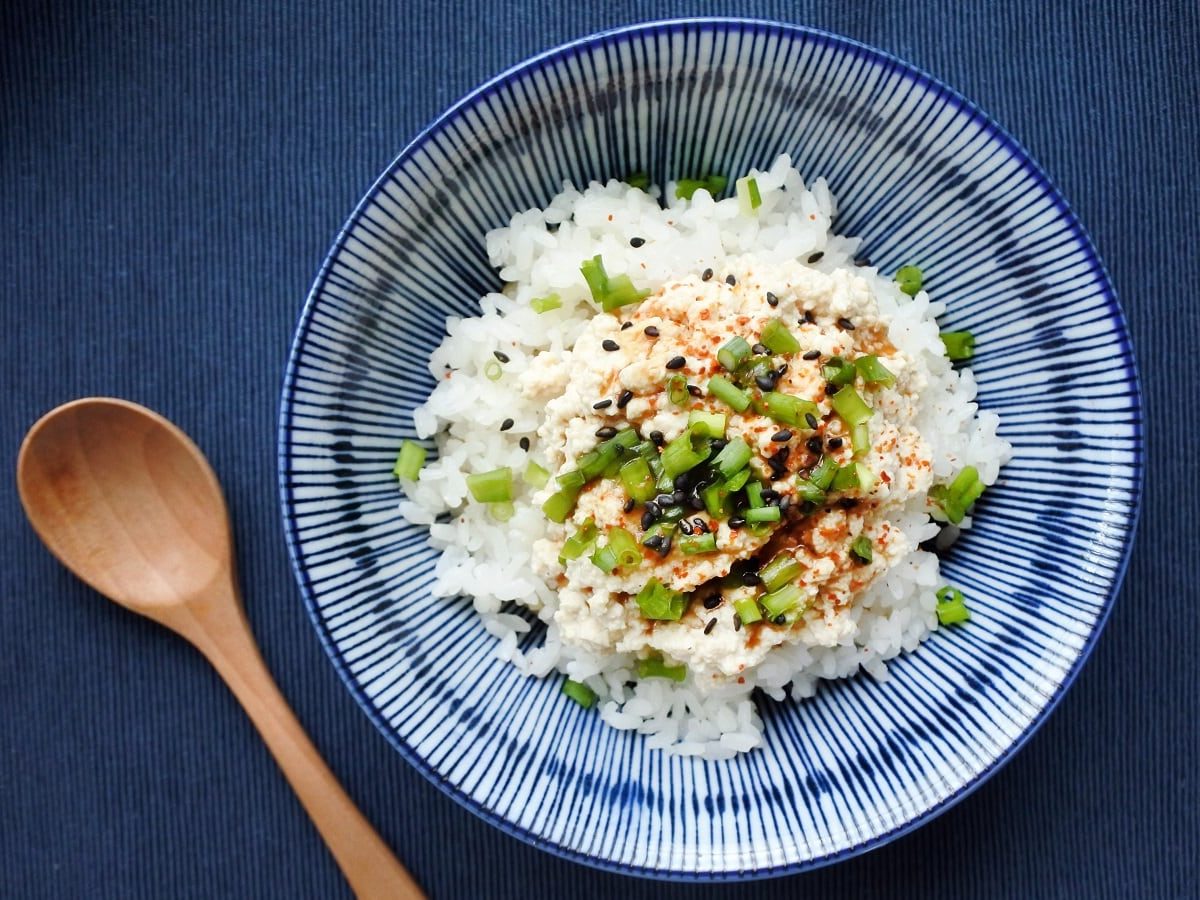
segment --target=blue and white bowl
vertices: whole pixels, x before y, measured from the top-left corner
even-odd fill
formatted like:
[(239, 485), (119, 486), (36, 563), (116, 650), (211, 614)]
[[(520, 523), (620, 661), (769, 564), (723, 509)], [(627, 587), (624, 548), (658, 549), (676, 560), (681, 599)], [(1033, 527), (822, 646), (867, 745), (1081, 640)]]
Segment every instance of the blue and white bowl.
[[(338, 237), (313, 287), (297, 331), (283, 394), (279, 439), (282, 498), (288, 541), (309, 613), (347, 687), (397, 750), (447, 793), (503, 830), (567, 857), (627, 873), (700, 880), (783, 874), (843, 859), (903, 834), (965, 797), (1019, 748), (1063, 696), (1107, 618), (1129, 554), (1141, 480), (1141, 408), (1132, 351), (1113, 289), (1085, 232), (1056, 190), (1015, 140), (952, 89), (885, 53), (819, 31), (765, 22), (711, 19), (656, 23), (601, 34), (540, 55), (481, 86), (420, 133), (373, 186)], [(862, 677), (829, 685), (804, 704), (764, 704), (765, 747), (728, 762), (704, 762), (649, 750), (640, 736), (611, 729), (560, 694), (558, 680), (532, 680), (492, 657), (493, 643), (466, 601), (430, 597), (434, 561), (423, 531), (401, 520), (391, 465), (401, 439), (412, 436), (410, 411), (434, 387), (425, 365), (449, 315), (476, 315), (478, 297), (499, 287), (482, 238), (517, 210), (543, 206), (567, 178), (577, 184), (645, 169), (656, 180), (764, 166), (786, 151), (808, 179), (823, 174), (840, 202), (835, 231), (865, 237), (865, 253), (886, 272), (920, 259), (931, 294), (949, 306), (943, 325), (976, 333), (980, 405), (999, 412), (1016, 456), (979, 506), (976, 523), (942, 565), (971, 598), (972, 621), (894, 662), (886, 684)]]

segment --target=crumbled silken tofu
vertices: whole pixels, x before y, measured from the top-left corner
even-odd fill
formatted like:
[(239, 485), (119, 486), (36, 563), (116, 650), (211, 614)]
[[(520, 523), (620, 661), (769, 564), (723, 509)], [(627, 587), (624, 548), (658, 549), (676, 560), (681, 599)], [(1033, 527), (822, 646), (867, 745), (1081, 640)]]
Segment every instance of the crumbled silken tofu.
[[(851, 605), (889, 565), (913, 549), (888, 517), (929, 487), (933, 475), (929, 451), (913, 424), (920, 381), (917, 366), (888, 340), (888, 327), (865, 280), (841, 269), (829, 275), (797, 262), (765, 266), (746, 258), (707, 281), (696, 275), (668, 284), (639, 304), (595, 316), (570, 350), (540, 353), (520, 377), (524, 395), (545, 404), (546, 416), (537, 437), (556, 476), (568, 471), (612, 429), (634, 426), (643, 440), (653, 434), (665, 443), (685, 432), (693, 409), (726, 415), (726, 439), (743, 438), (754, 453), (750, 468), (780, 495), (785, 512), (777, 528), (750, 529), (696, 508), (687, 512), (688, 527), (715, 533), (717, 550), (693, 555), (643, 546), (641, 564), (606, 574), (585, 555), (564, 564), (558, 559), (566, 538), (590, 520), (603, 532), (618, 525), (643, 541), (643, 505), (631, 505), (619, 480), (599, 478), (583, 489), (569, 519), (534, 546), (535, 571), (558, 589), (559, 603), (555, 616), (562, 640), (598, 652), (657, 654), (687, 665), (699, 687), (736, 678), (782, 642), (829, 646), (852, 642), (857, 630)], [(851, 359), (872, 353), (897, 377), (893, 387), (875, 386), (865, 393), (875, 412), (868, 424), (872, 447), (860, 460), (875, 476), (869, 489), (850, 490), (829, 506), (807, 509), (796, 496), (796, 479), (826, 454), (840, 465), (853, 461), (849, 431), (832, 409), (821, 367), (833, 355)], [(788, 429), (750, 407), (739, 413), (705, 393), (710, 376), (727, 374), (717, 360), (718, 350), (736, 334), (755, 344), (769, 320), (781, 320), (801, 346), (775, 375), (772, 389), (817, 403), (816, 423)], [(802, 568), (794, 582), (804, 597), (803, 613), (778, 621), (742, 624), (731, 607), (738, 594), (739, 563), (753, 559), (759, 566), (780, 552), (789, 554)], [(642, 614), (635, 597), (651, 578), (690, 597), (679, 621), (651, 621)], [(672, 375), (683, 375), (692, 389), (679, 405), (664, 390)], [(868, 563), (854, 557), (849, 546), (859, 535), (869, 539), (874, 552)], [(553, 480), (536, 499), (540, 502), (557, 489)]]

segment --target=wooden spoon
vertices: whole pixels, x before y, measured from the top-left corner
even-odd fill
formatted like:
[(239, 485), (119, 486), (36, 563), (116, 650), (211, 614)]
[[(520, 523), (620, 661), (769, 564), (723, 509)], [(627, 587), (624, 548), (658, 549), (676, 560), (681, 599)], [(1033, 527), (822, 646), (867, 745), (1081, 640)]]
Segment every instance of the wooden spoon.
[(31, 428), (20, 449), (17, 474), (20, 497), (30, 522), (50, 550), (77, 576), (110, 599), (169, 628), (186, 638), (208, 658), (248, 713), (324, 839), (355, 894), (363, 898), (422, 898), (421, 890), (354, 805), (320, 757), (272, 679), (260, 655), (241, 604), (234, 571), (231, 531), (219, 482), (200, 450), (172, 423), (139, 405), (115, 399), (89, 397), (53, 409)]

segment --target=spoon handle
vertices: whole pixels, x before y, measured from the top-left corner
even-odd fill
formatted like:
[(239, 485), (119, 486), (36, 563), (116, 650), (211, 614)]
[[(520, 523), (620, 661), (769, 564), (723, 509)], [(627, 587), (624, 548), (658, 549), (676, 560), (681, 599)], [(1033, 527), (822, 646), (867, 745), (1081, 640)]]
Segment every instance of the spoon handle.
[(224, 598), (217, 602), (191, 605), (184, 617), (169, 624), (189, 639), (209, 660), (246, 711), (323, 838), (357, 898), (399, 898), (403, 900), (424, 900), (424, 893), (357, 808), (318, 753), (273, 680), (262, 659), (236, 592), (232, 603)]

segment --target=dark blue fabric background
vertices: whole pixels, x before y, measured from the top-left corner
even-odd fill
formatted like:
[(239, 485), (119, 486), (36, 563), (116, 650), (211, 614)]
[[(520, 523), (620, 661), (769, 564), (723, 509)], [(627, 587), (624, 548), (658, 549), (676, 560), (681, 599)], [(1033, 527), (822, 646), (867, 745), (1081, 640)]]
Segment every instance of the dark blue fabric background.
[[(221, 474), (234, 516), (249, 617), (282, 690), (351, 794), (434, 897), (770, 897), (774, 896), (1197, 897), (1200, 854), (1196, 552), (1200, 315), (1197, 8), (1196, 2), (961, 2), (957, 0), (698, 3), (615, 0), (593, 5), (527, 0), (407, 1), (379, 3), (79, 2), (11, 0), (0, 5), (0, 258), (3, 399), (0, 426), (0, 895), (15, 897), (340, 897), (348, 893), (333, 863), (249, 723), (199, 655), (171, 635), (110, 605), (59, 568), (23, 521), (11, 476), (22, 433), (46, 409), (79, 395), (114, 394), (152, 405), (191, 432)], [(918, 832), (859, 859), (787, 880), (711, 889), (640, 882), (566, 863), (502, 835), (450, 801), (408, 767), (362, 715), (322, 653), (291, 576), (277, 512), (274, 439), (280, 382), (293, 326), (324, 252), (362, 192), (421, 126), (474, 85), (532, 53), (596, 30), (649, 18), (698, 13), (776, 18), (837, 31), (900, 55), (962, 90), (1017, 136), (1051, 175), (1091, 232), (1113, 276), (1133, 331), (1148, 412), (1148, 475), (1140, 535), (1116, 613), (1073, 690), (1028, 747), (974, 796)]]

